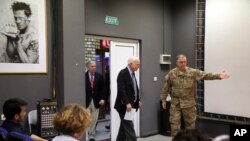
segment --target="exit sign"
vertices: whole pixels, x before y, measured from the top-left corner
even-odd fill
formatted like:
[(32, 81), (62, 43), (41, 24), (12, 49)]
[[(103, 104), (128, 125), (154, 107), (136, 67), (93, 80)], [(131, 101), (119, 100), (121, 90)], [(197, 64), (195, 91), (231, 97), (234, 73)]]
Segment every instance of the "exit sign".
[(107, 16), (105, 18), (105, 23), (108, 24), (115, 25), (119, 25), (119, 21), (117, 17)]

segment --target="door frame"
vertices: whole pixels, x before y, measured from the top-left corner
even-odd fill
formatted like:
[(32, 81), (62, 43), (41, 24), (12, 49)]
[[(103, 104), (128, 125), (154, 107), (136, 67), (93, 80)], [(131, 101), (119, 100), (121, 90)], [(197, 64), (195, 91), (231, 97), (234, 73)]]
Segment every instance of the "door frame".
[[(135, 57), (136, 56), (140, 58), (140, 40), (132, 39), (121, 38), (102, 36), (95, 35), (85, 34), (85, 38), (102, 39), (109, 40), (113, 42), (127, 43), (130, 44), (136, 44), (137, 48)], [(114, 108), (114, 104), (112, 104), (111, 99), (112, 92), (111, 94), (110, 92), (110, 127), (111, 141), (115, 141), (116, 137), (112, 137), (112, 133), (114, 133), (114, 131), (112, 131), (112, 121), (115, 122), (112, 119), (112, 112), (117, 112)], [(136, 119), (135, 117), (136, 125), (134, 126), (135, 128), (136, 136), (139, 137), (140, 137), (140, 108), (137, 112)], [(140, 74), (140, 68), (136, 74), (136, 77), (138, 85), (139, 89), (140, 87), (140, 78), (139, 72)], [(124, 68), (128, 65), (127, 64), (123, 64)], [(113, 125), (115, 124), (119, 126), (120, 124), (116, 123), (113, 123)], [(111, 68), (110, 70), (110, 78), (111, 76)], [(117, 95), (116, 91), (113, 95)], [(118, 117), (120, 121), (120, 119), (118, 114)], [(111, 80), (110, 79), (110, 84), (111, 84)], [(110, 62), (111, 64), (111, 60), (110, 58)], [(110, 88), (111, 91), (112, 88)], [(112, 87), (111, 85), (109, 86)], [(128, 59), (127, 57), (126, 59)], [(121, 122), (119, 121), (119, 123)], [(109, 51), (110, 53), (110, 50)], [(111, 56), (111, 53), (110, 54)], [(116, 81), (115, 82), (116, 84)]]
[[(115, 102), (117, 95), (117, 77), (120, 70), (125, 68), (127, 66), (127, 62), (128, 58), (132, 56), (136, 56), (139, 57), (139, 41), (136, 43), (123, 42), (111, 41), (110, 56), (110, 70), (113, 72), (110, 72), (111, 100), (110, 98), (111, 104), (111, 141), (115, 140), (117, 136), (120, 124), (120, 118), (118, 113), (114, 108)], [(138, 138), (140, 135), (140, 110), (136, 111), (136, 116), (133, 121), (134, 123), (134, 127), (136, 135)], [(140, 87), (139, 75), (140, 71), (137, 71), (135, 74), (136, 76), (138, 87)]]

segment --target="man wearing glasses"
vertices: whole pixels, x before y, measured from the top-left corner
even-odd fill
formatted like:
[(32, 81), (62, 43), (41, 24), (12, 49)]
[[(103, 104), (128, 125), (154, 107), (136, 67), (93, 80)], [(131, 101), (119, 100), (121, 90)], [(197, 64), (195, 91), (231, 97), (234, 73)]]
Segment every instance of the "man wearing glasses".
[(177, 67), (173, 69), (166, 75), (164, 85), (162, 91), (160, 95), (163, 109), (166, 109), (166, 99), (168, 94), (171, 93), (170, 119), (171, 129), (171, 136), (175, 136), (180, 129), (181, 125), (181, 116), (183, 117), (185, 125), (185, 128), (190, 129), (194, 129), (195, 127), (196, 116), (195, 89), (196, 81), (201, 80), (206, 80), (225, 79), (229, 78), (229, 76), (225, 71), (215, 74), (211, 73), (207, 73), (200, 70), (187, 67), (187, 59), (185, 55), (181, 54), (177, 56)]
[(23, 2), (15, 2), (12, 4), (12, 8), (16, 25), (18, 29), (18, 33), (15, 38), (11, 38), (7, 41), (9, 41), (7, 51), (9, 57), (13, 63), (39, 63), (39, 49), (38, 40), (37, 29), (30, 25), (30, 17), (32, 13), (30, 6), (30, 5)]

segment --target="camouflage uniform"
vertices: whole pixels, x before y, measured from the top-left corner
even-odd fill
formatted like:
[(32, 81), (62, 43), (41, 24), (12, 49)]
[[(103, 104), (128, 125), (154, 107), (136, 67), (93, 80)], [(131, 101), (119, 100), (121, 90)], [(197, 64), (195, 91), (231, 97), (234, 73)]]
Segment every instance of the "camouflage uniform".
[(206, 73), (197, 69), (186, 67), (185, 71), (181, 71), (177, 68), (172, 69), (167, 75), (166, 74), (164, 85), (161, 94), (160, 94), (162, 102), (166, 102), (166, 98), (168, 93), (171, 91), (171, 101), (170, 116), (171, 132), (171, 136), (174, 136), (180, 129), (180, 122), (181, 116), (182, 114), (185, 124), (185, 128), (190, 129), (195, 128), (196, 114), (195, 91), (196, 81), (201, 80), (209, 80), (220, 79), (219, 75), (218, 74)]

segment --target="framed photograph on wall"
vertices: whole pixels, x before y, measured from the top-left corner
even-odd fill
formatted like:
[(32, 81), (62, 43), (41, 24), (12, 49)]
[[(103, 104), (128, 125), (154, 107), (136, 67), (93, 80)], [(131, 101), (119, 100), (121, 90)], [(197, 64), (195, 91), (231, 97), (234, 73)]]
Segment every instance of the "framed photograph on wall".
[(46, 0), (1, 0), (0, 3), (0, 73), (47, 73), (47, 37), (46, 35), (47, 31), (46, 6)]

